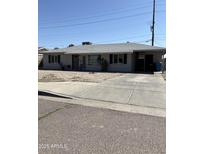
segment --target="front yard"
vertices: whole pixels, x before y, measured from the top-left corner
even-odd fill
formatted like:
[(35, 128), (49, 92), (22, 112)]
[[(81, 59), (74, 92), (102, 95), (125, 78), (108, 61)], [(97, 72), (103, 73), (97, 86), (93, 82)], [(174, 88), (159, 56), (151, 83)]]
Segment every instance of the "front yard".
[(45, 70), (39, 70), (38, 73), (38, 81), (41, 82), (64, 82), (68, 81), (79, 82), (94, 82), (98, 83), (115, 77), (120, 76), (123, 74), (121, 73), (112, 73), (94, 72), (83, 72), (67, 71), (63, 71)]

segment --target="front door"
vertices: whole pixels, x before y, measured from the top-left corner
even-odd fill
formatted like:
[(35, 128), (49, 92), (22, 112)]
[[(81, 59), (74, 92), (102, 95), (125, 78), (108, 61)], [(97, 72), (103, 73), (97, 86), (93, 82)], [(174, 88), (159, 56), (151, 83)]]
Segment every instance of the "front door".
[(72, 70), (79, 70), (79, 55), (72, 55)]
[(134, 57), (135, 56), (136, 57), (135, 60), (135, 71), (138, 72), (144, 72), (145, 71), (145, 67), (144, 64), (145, 66), (144, 59), (144, 53), (135, 53)]
[(154, 70), (153, 57), (153, 55), (146, 55), (145, 58), (145, 71), (148, 72), (153, 72)]

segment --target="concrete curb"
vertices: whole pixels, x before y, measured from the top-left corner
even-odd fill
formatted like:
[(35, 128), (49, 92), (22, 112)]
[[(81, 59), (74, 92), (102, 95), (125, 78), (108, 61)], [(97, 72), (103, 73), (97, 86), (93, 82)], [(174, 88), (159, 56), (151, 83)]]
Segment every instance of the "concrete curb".
[[(61, 95), (61, 96), (73, 98), (73, 99), (60, 98), (56, 97), (43, 96), (39, 96), (39, 98), (53, 101), (57, 101), (66, 103), (75, 104), (92, 107), (108, 109), (113, 110), (126, 112), (135, 113), (146, 115), (161, 117), (166, 117), (166, 109), (157, 108), (140, 106), (127, 104), (123, 104), (110, 102), (104, 101), (80, 98), (75, 97), (71, 96), (69, 96)], [(45, 91), (45, 92), (50, 93), (57, 95), (60, 95), (49, 91)]]

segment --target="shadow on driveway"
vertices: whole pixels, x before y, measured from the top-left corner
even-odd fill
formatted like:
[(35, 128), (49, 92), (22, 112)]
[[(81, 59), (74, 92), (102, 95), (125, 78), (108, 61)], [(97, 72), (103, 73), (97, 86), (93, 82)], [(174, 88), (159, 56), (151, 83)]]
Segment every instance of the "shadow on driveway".
[(72, 98), (58, 95), (46, 92), (40, 91), (38, 91), (38, 95), (43, 96), (55, 97), (62, 98), (72, 99)]

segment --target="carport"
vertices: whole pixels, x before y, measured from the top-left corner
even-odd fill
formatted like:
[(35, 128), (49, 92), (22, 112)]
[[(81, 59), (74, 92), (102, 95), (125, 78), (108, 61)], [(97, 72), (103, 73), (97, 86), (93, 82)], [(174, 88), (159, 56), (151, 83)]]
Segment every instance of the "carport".
[(134, 72), (140, 72), (153, 73), (155, 71), (159, 71), (161, 70), (162, 62), (163, 62), (162, 60), (165, 53), (165, 50), (150, 50), (142, 51), (134, 50), (133, 53), (133, 60)]

